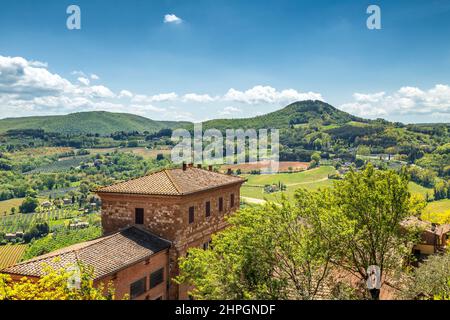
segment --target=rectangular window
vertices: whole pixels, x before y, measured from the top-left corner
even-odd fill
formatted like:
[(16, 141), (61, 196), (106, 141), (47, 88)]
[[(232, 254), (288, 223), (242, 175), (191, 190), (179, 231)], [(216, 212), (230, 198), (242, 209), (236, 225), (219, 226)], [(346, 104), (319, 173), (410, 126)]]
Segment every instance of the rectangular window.
[(235, 198), (234, 194), (231, 194), (230, 199), (230, 206), (233, 208), (235, 205)]
[(207, 201), (205, 207), (205, 213), (206, 217), (208, 217), (212, 214), (211, 213), (210, 201)]
[(146, 289), (146, 279), (145, 277), (135, 282), (130, 285), (130, 295), (131, 299), (133, 299), (139, 296), (144, 293), (145, 293)]
[(164, 268), (162, 268), (154, 272), (150, 275), (150, 289), (151, 289), (164, 282)]
[(142, 208), (135, 208), (135, 224), (144, 224), (144, 209)]
[(222, 212), (223, 210), (223, 199), (221, 196), (219, 199), (219, 212)]
[(194, 207), (190, 207), (189, 210), (189, 224), (193, 223), (194, 221)]

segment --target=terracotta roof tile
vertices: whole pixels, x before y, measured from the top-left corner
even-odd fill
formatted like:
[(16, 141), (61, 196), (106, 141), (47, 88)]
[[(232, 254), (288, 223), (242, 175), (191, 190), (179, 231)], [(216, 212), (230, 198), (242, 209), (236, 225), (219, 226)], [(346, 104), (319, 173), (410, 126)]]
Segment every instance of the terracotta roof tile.
[(39, 277), (44, 275), (44, 265), (48, 265), (55, 269), (64, 268), (79, 262), (94, 268), (94, 275), (95, 279), (101, 278), (109, 274), (116, 272), (125, 267), (136, 263), (143, 260), (160, 251), (170, 247), (170, 242), (155, 235), (139, 227), (133, 226), (108, 236), (102, 237), (95, 240), (74, 245), (49, 253), (15, 265), (1, 271), (5, 273)]
[(118, 183), (107, 187), (100, 188), (95, 192), (102, 193), (121, 193), (132, 194), (155, 195), (181, 195), (193, 193), (231, 184), (243, 183), (245, 179), (238, 177), (192, 167), (189, 167), (184, 170), (180, 168), (163, 170), (140, 178)]

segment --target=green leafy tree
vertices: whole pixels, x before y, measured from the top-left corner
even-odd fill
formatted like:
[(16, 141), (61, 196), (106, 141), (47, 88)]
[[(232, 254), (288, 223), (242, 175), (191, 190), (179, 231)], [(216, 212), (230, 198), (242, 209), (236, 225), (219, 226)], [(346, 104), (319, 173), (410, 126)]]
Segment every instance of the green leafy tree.
[(19, 211), (22, 213), (30, 213), (34, 212), (37, 207), (39, 206), (39, 202), (36, 198), (30, 197), (26, 197), (23, 201), (21, 205), (19, 207)]
[(262, 207), (245, 208), (228, 219), (232, 226), (213, 238), (212, 250), (190, 249), (188, 258), (182, 258), (180, 262), (180, 276), (175, 280), (179, 283), (185, 283), (196, 286), (191, 295), (198, 299), (315, 299), (322, 293), (330, 277), (331, 265), (330, 261), (334, 253), (334, 244), (329, 243), (327, 239), (316, 236), (315, 231), (302, 222), (303, 211), (317, 209), (319, 197), (311, 196), (303, 200), (302, 205), (291, 206), (284, 198), (281, 205), (269, 203)]
[[(9, 275), (0, 273), (0, 300), (110, 300), (114, 299), (114, 289), (111, 284), (94, 287), (93, 280), (93, 269), (80, 264), (75, 268), (71, 268), (71, 264), (59, 269), (54, 269), (48, 265), (44, 266), (44, 275), (36, 281), (24, 277), (18, 281), (13, 281)], [(75, 277), (79, 278), (79, 285), (75, 286), (69, 285)]]
[(450, 299), (450, 253), (447, 254), (430, 256), (427, 261), (423, 263), (417, 268), (412, 270), (406, 279), (402, 293), (403, 298), (408, 299), (428, 299), (426, 300), (437, 299), (441, 300)]
[[(322, 204), (329, 210), (317, 210), (311, 211), (307, 218), (308, 223), (314, 226), (318, 237), (322, 237), (334, 243), (341, 243), (336, 248), (336, 253), (339, 257), (333, 261), (339, 267), (360, 279), (362, 283), (368, 279), (367, 268), (371, 265), (376, 265), (380, 267), (382, 280), (386, 276), (395, 274), (401, 266), (403, 259), (409, 255), (411, 248), (410, 238), (401, 227), (401, 222), (407, 217), (421, 209), (411, 199), (408, 190), (408, 178), (403, 174), (399, 175), (393, 171), (382, 171), (374, 169), (370, 163), (365, 170), (361, 172), (350, 171), (343, 180), (335, 181), (335, 186), (327, 197), (325, 193), (321, 196), (328, 200)], [(305, 195), (300, 192), (296, 196), (298, 200)]]

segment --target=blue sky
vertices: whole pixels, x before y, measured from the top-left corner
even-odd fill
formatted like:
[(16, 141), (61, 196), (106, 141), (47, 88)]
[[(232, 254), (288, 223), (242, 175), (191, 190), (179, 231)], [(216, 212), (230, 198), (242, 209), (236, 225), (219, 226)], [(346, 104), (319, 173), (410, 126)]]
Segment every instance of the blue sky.
[[(0, 8), (0, 117), (70, 113), (78, 111), (101, 110), (136, 113), (153, 119), (201, 121), (214, 118), (251, 116), (275, 110), (295, 100), (311, 98), (323, 100), (343, 110), (368, 118), (381, 117), (402, 122), (450, 122), (450, 1), (365, 1), (235, 0), (109, 1), (101, 0), (75, 1), (51, 0), (45, 1), (1, 0)], [(371, 3), (381, 7), (382, 30), (369, 30), (366, 26), (367, 8)], [(66, 26), (66, 9), (71, 3), (81, 7), (81, 30), (68, 30)], [(174, 15), (171, 22), (165, 21), (165, 15)]]

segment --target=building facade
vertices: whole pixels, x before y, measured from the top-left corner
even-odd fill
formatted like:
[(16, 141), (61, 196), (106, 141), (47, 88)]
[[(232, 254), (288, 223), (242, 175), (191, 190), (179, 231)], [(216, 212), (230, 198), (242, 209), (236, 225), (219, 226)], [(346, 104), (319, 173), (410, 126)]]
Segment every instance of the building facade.
[(144, 177), (100, 189), (96, 192), (102, 201), (102, 224), (105, 235), (129, 226), (138, 225), (171, 242), (171, 246), (169, 250), (169, 274), (168, 295), (169, 299), (188, 299), (188, 288), (170, 281), (179, 274), (178, 261), (179, 257), (185, 257), (189, 248), (198, 247), (207, 249), (210, 243), (212, 235), (224, 229), (227, 225), (225, 217), (238, 209), (240, 204), (240, 187), (245, 180), (235, 176), (223, 174), (190, 166), (185, 166), (179, 169), (164, 170)]

